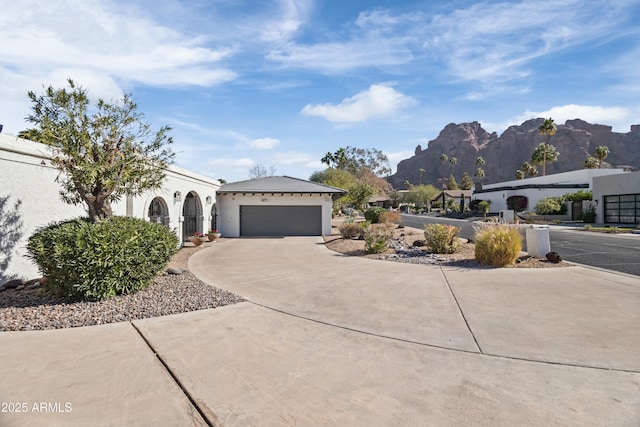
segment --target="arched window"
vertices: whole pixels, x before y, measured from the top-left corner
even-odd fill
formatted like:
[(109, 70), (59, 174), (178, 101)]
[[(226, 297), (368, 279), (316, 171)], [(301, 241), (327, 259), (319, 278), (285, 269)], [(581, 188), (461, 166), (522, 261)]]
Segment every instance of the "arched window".
[(149, 206), (148, 215), (149, 221), (154, 223), (158, 223), (167, 226), (169, 225), (169, 218), (168, 209), (165, 202), (161, 199), (163, 198), (155, 197), (151, 202)]
[(203, 232), (202, 228), (204, 224), (202, 213), (202, 205), (197, 194), (193, 192), (189, 192), (185, 198), (183, 206), (183, 216), (184, 220), (183, 225), (183, 239), (186, 240), (196, 232)]

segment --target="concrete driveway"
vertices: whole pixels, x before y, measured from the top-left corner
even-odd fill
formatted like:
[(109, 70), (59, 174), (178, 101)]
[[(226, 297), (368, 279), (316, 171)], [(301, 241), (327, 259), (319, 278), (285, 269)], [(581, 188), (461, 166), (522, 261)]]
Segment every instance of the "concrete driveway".
[[(166, 419), (165, 425), (296, 426), (319, 425), (361, 426), (592, 425), (639, 426), (640, 420), (640, 284), (637, 278), (580, 267), (545, 269), (464, 269), (394, 263), (341, 256), (326, 249), (319, 238), (279, 238), (222, 240), (190, 258), (190, 268), (200, 279), (244, 296), (250, 301), (221, 308), (120, 324), (71, 330), (0, 334), (0, 361), (12, 357), (20, 369), (0, 365), (0, 378), (21, 391), (10, 393), (14, 399), (47, 398), (39, 388), (52, 387), (50, 398), (77, 400), (72, 413), (40, 418), (10, 417), (5, 425), (38, 425), (33, 420), (48, 420), (47, 425), (80, 425), (93, 413), (95, 425), (158, 425), (158, 419)], [(33, 357), (39, 343), (74, 355), (75, 368), (62, 357), (55, 358), (57, 377), (42, 366), (43, 354)], [(110, 367), (123, 374), (109, 378)], [(93, 366), (97, 383), (90, 381)], [(130, 348), (122, 344), (134, 340)]]

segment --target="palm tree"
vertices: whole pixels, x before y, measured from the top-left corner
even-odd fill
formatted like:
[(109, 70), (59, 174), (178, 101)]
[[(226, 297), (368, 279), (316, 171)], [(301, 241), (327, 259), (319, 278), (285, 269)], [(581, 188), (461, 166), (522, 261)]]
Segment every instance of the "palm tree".
[(335, 160), (334, 156), (331, 152), (327, 152), (323, 158), (321, 159), (321, 163), (324, 164), (325, 164), (329, 167), (331, 167), (332, 162), (336, 161)]
[(39, 132), (38, 130), (34, 128), (30, 128), (30, 129), (23, 130), (18, 133), (18, 137), (24, 139), (30, 140), (35, 142), (39, 142), (40, 138)]
[(456, 157), (452, 157), (448, 159), (450, 160), (449, 161), (452, 165), (452, 170), (451, 174), (454, 175), (455, 173), (455, 167), (458, 161)]
[(538, 173), (536, 165), (528, 162), (524, 162), (520, 170), (527, 176), (530, 177), (536, 176)]
[(340, 147), (333, 155), (333, 160), (336, 164), (336, 168), (343, 169), (347, 169), (348, 161), (348, 157), (345, 148)]
[(556, 161), (559, 155), (556, 149), (553, 145), (545, 143), (540, 143), (533, 152), (531, 157), (532, 163), (536, 164), (542, 164), (542, 168), (543, 176), (545, 176), (546, 170), (546, 163)]
[(478, 156), (475, 163), (477, 167), (476, 171), (474, 175), (479, 183), (481, 187), (482, 183), (482, 182), (485, 177), (485, 172), (483, 168), (483, 167), (486, 163), (484, 158), (482, 156)]
[(599, 146), (595, 148), (594, 156), (598, 161), (598, 168), (601, 168), (602, 161), (607, 157), (610, 152), (610, 151), (607, 146)]
[[(540, 134), (546, 135), (546, 141), (544, 145), (549, 147), (549, 141), (551, 136), (555, 135), (557, 131), (557, 127), (552, 118), (549, 118), (544, 120), (543, 124), (539, 126), (538, 130)], [(547, 147), (542, 150), (542, 160), (541, 158), (543, 176), (547, 175), (546, 174), (546, 165), (548, 153)], [(557, 157), (557, 150), (556, 152), (556, 159)], [(555, 152), (555, 146), (554, 149)]]
[(599, 167), (599, 162), (597, 158), (589, 156), (586, 160), (585, 160), (583, 168), (588, 169), (595, 169)]
[(425, 172), (427, 171), (423, 168), (419, 168), (418, 170), (420, 174), (420, 177), (419, 184), (422, 185), (422, 176), (424, 172)]

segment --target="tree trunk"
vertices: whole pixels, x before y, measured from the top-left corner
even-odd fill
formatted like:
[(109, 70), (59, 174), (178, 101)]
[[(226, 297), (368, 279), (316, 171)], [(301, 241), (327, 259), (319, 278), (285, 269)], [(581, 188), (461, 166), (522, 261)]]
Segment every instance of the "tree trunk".
[(88, 211), (89, 217), (92, 222), (98, 222), (107, 219), (111, 218), (113, 215), (109, 200), (105, 199), (100, 202), (87, 202), (88, 207)]

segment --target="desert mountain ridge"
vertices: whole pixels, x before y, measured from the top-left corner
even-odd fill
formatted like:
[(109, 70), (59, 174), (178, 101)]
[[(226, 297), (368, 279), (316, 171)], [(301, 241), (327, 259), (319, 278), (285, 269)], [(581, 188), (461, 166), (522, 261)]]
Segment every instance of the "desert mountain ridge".
[[(543, 117), (528, 120), (519, 125), (512, 125), (500, 135), (494, 132), (489, 133), (476, 121), (456, 124), (451, 123), (444, 127), (436, 139), (430, 140), (426, 149), (418, 145), (413, 156), (399, 162), (396, 173), (386, 178), (395, 189), (406, 188), (405, 180), (413, 184), (430, 183), (441, 189), (444, 183), (443, 178), (447, 178), (453, 173), (458, 183), (466, 171), (473, 179), (476, 168), (476, 158), (482, 156), (486, 163), (483, 167), (485, 174), (483, 183), (487, 184), (515, 179), (515, 173), (525, 161), (530, 161), (531, 155), (537, 145), (545, 140), (547, 136), (539, 134), (538, 128), (544, 121)], [(557, 133), (551, 137), (549, 142), (558, 149), (559, 155), (557, 162), (547, 163), (546, 174), (565, 172), (583, 168), (585, 160), (594, 153), (596, 146), (606, 145), (611, 152), (602, 164), (603, 168), (617, 167), (633, 170), (640, 170), (640, 125), (632, 125), (629, 133), (613, 132), (610, 125), (592, 124), (580, 119), (573, 119), (557, 125)], [(457, 164), (441, 161), (442, 154), (457, 158)], [(420, 178), (420, 168), (425, 170)]]

